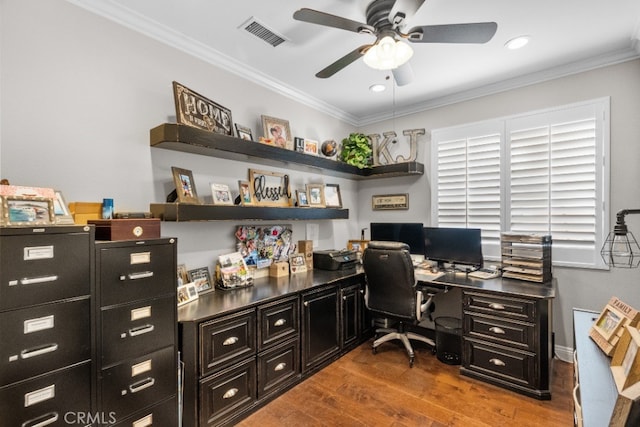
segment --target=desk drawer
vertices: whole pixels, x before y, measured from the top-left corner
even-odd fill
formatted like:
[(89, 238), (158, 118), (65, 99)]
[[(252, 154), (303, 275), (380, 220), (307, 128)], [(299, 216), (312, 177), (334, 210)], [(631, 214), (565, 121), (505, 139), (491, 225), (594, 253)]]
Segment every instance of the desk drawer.
[(15, 384), (11, 386), (0, 389), (0, 425), (5, 426), (67, 426), (76, 422), (75, 414), (86, 415), (91, 409), (91, 365), (89, 361), (79, 365)]
[(200, 421), (199, 426), (218, 425), (219, 421), (252, 405), (256, 402), (256, 360), (254, 356), (218, 374), (210, 376), (200, 382)]
[(480, 339), (486, 339), (504, 345), (512, 347), (517, 347), (526, 350), (534, 351), (536, 347), (535, 339), (536, 335), (535, 324), (515, 321), (506, 321), (494, 317), (475, 314), (465, 313), (463, 329), (465, 335)]
[(535, 381), (535, 354), (528, 352), (519, 352), (500, 346), (496, 346), (464, 337), (463, 341), (464, 343), (463, 358), (463, 366), (468, 369), (516, 384), (530, 388), (536, 386)]
[(502, 296), (490, 294), (465, 291), (463, 295), (463, 310), (477, 312), (490, 315), (526, 321), (534, 322), (536, 317), (536, 306), (535, 301), (526, 299)]
[(174, 347), (171, 346), (138, 358), (132, 359), (101, 371), (100, 386), (102, 397), (102, 407), (104, 412), (114, 412), (118, 414), (119, 419), (123, 418), (142, 408), (175, 394), (177, 389), (177, 364)]
[(90, 299), (88, 298), (0, 313), (0, 386), (8, 384), (70, 365), (91, 359), (90, 308)]
[(91, 281), (90, 270), (90, 233), (57, 234), (40, 234), (12, 236), (2, 236), (0, 242), (0, 311), (66, 299), (89, 294)]
[(162, 244), (128, 245), (129, 246), (110, 247), (106, 244), (98, 244), (98, 265), (101, 302), (102, 307), (175, 293), (176, 283), (175, 264), (166, 261), (174, 259), (175, 244)]
[(175, 343), (175, 321), (176, 301), (172, 296), (158, 299), (130, 304), (101, 311), (102, 327), (102, 365), (107, 365), (158, 349)]
[(252, 309), (200, 324), (200, 340), (201, 345), (200, 364), (201, 376), (205, 376), (222, 367), (240, 359), (256, 353), (256, 336), (255, 332), (256, 318), (256, 311)]
[(294, 339), (263, 353), (258, 356), (258, 399), (262, 399), (269, 394), (277, 391), (279, 387), (285, 386), (293, 381), (297, 380), (300, 373), (299, 354), (299, 343), (298, 339)]
[(259, 329), (260, 333), (258, 341), (258, 351), (262, 350), (276, 343), (298, 335), (299, 329), (298, 315), (299, 311), (298, 299), (297, 296), (284, 301), (264, 306), (258, 307)]

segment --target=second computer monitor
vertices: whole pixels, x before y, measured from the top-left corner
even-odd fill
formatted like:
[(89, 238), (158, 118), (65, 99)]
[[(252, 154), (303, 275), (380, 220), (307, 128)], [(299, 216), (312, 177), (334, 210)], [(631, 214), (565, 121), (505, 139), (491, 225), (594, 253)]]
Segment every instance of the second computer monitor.
[(430, 260), (437, 261), (440, 268), (445, 264), (464, 265), (478, 268), (482, 266), (483, 260), (480, 229), (466, 228), (424, 227), (424, 237), (425, 257)]
[(409, 252), (415, 255), (424, 256), (424, 248), (423, 223), (370, 223), (371, 240), (386, 241), (393, 241), (406, 243), (410, 248)]

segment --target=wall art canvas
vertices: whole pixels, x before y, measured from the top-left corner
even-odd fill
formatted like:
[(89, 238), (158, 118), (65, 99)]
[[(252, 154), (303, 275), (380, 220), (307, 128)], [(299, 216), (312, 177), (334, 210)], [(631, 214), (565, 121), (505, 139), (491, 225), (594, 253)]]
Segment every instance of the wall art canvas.
[(291, 225), (272, 225), (264, 226), (240, 225), (236, 227), (235, 235), (236, 239), (236, 250), (240, 252), (248, 267), (263, 268), (269, 267), (274, 262), (280, 262), (287, 261), (290, 254), (295, 252), (296, 245), (292, 238), (292, 230)]

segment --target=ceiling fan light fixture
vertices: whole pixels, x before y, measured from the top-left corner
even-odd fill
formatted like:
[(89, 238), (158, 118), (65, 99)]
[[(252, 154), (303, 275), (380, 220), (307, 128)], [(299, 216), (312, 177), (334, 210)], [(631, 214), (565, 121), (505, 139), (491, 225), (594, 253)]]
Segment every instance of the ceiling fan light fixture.
[(519, 36), (512, 39), (506, 42), (505, 45), (506, 48), (512, 50), (516, 50), (521, 48), (528, 44), (531, 38), (530, 36)]
[(386, 90), (386, 86), (382, 84), (374, 84), (370, 86), (369, 89), (372, 92), (382, 92)]
[(392, 36), (385, 36), (376, 44), (367, 50), (364, 56), (363, 60), (369, 67), (380, 70), (389, 70), (397, 68), (407, 62), (413, 56), (413, 50), (406, 42), (394, 40)]

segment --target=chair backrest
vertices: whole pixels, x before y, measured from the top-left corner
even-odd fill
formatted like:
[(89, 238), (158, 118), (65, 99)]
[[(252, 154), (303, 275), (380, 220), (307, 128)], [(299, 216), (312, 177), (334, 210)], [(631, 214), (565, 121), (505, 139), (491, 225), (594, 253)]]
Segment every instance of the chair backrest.
[(387, 316), (407, 320), (416, 320), (416, 284), (413, 266), (408, 245), (400, 242), (370, 241), (363, 254), (363, 264), (366, 278), (367, 294), (367, 308), (373, 312)]

